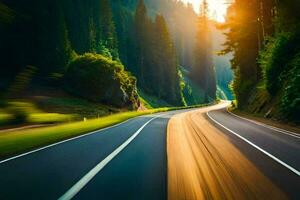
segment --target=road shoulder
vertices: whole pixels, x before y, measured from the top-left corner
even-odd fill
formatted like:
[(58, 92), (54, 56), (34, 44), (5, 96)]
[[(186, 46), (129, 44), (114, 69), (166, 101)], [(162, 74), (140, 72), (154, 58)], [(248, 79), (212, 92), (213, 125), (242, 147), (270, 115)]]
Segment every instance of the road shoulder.
[(295, 124), (284, 123), (279, 121), (274, 121), (276, 120), (269, 119), (262, 117), (257, 116), (241, 111), (235, 109), (235, 110), (228, 109), (227, 111), (231, 114), (235, 115), (235, 116), (250, 120), (270, 126), (274, 127), (275, 128), (284, 129), (282, 130), (293, 132), (299, 135), (300, 137), (300, 126)]

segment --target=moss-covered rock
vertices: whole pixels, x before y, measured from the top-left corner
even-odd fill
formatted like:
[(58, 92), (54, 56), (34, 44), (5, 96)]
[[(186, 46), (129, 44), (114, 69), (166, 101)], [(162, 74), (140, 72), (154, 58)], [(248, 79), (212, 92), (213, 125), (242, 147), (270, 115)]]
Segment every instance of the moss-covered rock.
[(136, 86), (136, 79), (129, 72), (125, 71), (123, 65), (119, 62), (110, 60), (111, 59), (98, 54), (87, 53), (74, 59), (70, 64), (67, 71), (65, 77), (66, 89), (73, 94), (90, 100), (95, 102), (99, 102), (119, 107), (124, 107), (131, 106), (135, 109), (138, 105), (138, 96)]

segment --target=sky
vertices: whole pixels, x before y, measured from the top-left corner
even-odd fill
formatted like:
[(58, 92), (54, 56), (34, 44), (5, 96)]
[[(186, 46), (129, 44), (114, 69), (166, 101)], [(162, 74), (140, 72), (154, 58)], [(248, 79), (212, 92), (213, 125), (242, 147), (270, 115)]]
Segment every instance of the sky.
[[(224, 16), (226, 15), (226, 11), (228, 6), (229, 5), (225, 3), (229, 1), (227, 0), (207, 0), (209, 7), (209, 14), (211, 18), (219, 22), (224, 22)], [(196, 12), (199, 13), (200, 8), (199, 10), (200, 4), (201, 4), (203, 0), (180, 0), (186, 3), (192, 3)]]

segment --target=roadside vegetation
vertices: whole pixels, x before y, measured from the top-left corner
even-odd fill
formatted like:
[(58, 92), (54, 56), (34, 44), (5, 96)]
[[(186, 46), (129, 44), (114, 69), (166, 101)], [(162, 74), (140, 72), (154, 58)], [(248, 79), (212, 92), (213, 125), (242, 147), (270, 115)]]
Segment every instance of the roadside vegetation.
[(102, 117), (95, 119), (86, 120), (78, 122), (72, 122), (54, 126), (20, 130), (4, 132), (0, 133), (0, 158), (5, 158), (31, 150), (43, 146), (57, 142), (93, 131), (97, 130), (117, 124), (129, 119), (140, 116), (150, 114), (174, 110), (192, 108), (206, 106), (209, 104), (204, 104), (200, 105), (188, 107), (171, 107), (152, 109), (141, 111), (134, 111), (124, 112)]
[(114, 61), (111, 59), (98, 54), (87, 53), (72, 60), (65, 75), (66, 88), (70, 93), (88, 100), (117, 107), (132, 107), (133, 110), (139, 107), (138, 97), (136, 85), (136, 78), (134, 77), (128, 72), (124, 70), (124, 66), (120, 62)]
[(234, 72), (234, 80), (231, 86), (235, 95), (237, 108), (243, 111), (268, 118), (283, 121), (292, 121), (298, 125), (300, 122), (300, 41), (300, 26), (299, 22), (300, 16), (299, 12), (300, 4), (298, 0), (282, 1), (267, 0), (255, 3), (245, 0), (237, 0), (229, 8), (227, 18), (225, 25), (221, 26), (226, 32), (227, 41), (223, 53), (234, 53), (232, 61), (232, 68)]
[(35, 105), (29, 102), (19, 101), (8, 101), (7, 106), (0, 110), (0, 129), (2, 125), (3, 126), (10, 126), (22, 124), (23, 125), (42, 124), (61, 123), (71, 121), (75, 119), (76, 115), (67, 114), (53, 113), (48, 113), (44, 112), (36, 107)]
[[(136, 116), (213, 102), (216, 98), (216, 78), (212, 58), (211, 47), (207, 2), (203, 2), (203, 14), (199, 17), (193, 9), (181, 2), (165, 0), (155, 1), (150, 0), (124, 1), (101, 0), (79, 1), (55, 1), (51, 0), (35, 1), (3, 0), (0, 4), (0, 61), (1, 70), (0, 81), (0, 156), (8, 156), (88, 132), (112, 125)], [(36, 126), (47, 126), (40, 128), (25, 128), (32, 125)], [(13, 132), (7, 129), (19, 128)]]

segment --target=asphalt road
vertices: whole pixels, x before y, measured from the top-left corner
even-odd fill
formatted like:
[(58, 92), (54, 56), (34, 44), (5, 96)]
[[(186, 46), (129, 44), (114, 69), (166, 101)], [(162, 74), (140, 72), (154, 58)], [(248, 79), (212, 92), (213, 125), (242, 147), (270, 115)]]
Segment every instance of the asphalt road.
[(227, 136), (231, 143), (235, 145), (259, 170), (287, 194), (290, 199), (300, 199), (300, 134), (290, 132), (282, 130), (277, 130), (234, 115), (227, 112), (225, 108), (208, 112), (207, 119), (213, 123)]
[(74, 199), (166, 199), (166, 149), (165, 145), (166, 141), (166, 129), (169, 118), (173, 115), (182, 111), (164, 112), (162, 116), (158, 114), (136, 118), (114, 127), (96, 132), (96, 133), (44, 149), (6, 162), (0, 163), (0, 199), (6, 200), (17, 199), (58, 199), (68, 192), (74, 185), (119, 147), (137, 132), (145, 123), (149, 122), (129, 144), (92, 178), (91, 182), (81, 183), (82, 189), (72, 194), (77, 194)]
[[(139, 117), (110, 128), (98, 131), (92, 134), (52, 146), (30, 154), (0, 163), (0, 199), (6, 200), (17, 199), (68, 199), (72, 198), (77, 199), (153, 199), (167, 199), (167, 167), (166, 136), (167, 126), (170, 118), (176, 114), (189, 112), (185, 110)], [(227, 135), (230, 141), (234, 145), (269, 178), (285, 192), (291, 199), (300, 199), (300, 180), (297, 174), (247, 143), (224, 128), (229, 128), (256, 144), (298, 171), (300, 170), (300, 139), (295, 137), (272, 130), (228, 114), (225, 110), (209, 111), (210, 119), (207, 115), (206, 120), (221, 130), (222, 134)], [(218, 123), (222, 123), (222, 127)]]

